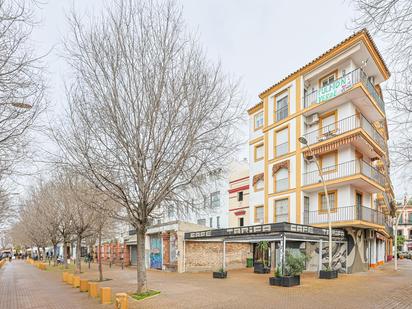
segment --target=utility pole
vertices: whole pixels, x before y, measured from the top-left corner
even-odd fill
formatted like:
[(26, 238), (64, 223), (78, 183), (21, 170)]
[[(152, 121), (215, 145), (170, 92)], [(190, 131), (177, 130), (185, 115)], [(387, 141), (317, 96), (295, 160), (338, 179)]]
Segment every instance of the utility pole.
[(407, 197), (405, 193), (404, 198), (402, 210), (398, 213), (395, 213), (395, 217), (394, 234), (395, 239), (394, 258), (394, 268), (396, 272), (398, 269), (397, 257), (398, 253), (398, 246), (397, 237), (398, 237), (397, 233), (398, 229), (398, 225), (400, 218), (404, 212), (405, 209), (407, 204)]

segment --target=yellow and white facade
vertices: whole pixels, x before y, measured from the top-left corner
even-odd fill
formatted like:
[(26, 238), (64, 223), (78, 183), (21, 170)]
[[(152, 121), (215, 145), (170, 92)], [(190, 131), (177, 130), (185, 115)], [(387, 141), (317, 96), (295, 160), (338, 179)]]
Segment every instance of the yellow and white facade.
[[(392, 254), (390, 216), (394, 213), (393, 190), (389, 176), (387, 141), (388, 136), (385, 106), (382, 96), (380, 84), (388, 79), (390, 74), (370, 35), (365, 29), (349, 37), (317, 58), (264, 91), (259, 96), (261, 101), (248, 110), (250, 122), (249, 154), (250, 158), (249, 171), (249, 224), (260, 224), (286, 222), (323, 227), (327, 227), (327, 211), (326, 200), (315, 160), (319, 161), (326, 183), (331, 206), (331, 219), (334, 227), (344, 228), (348, 236), (348, 263), (350, 272), (362, 270), (381, 264)], [(300, 143), (298, 137), (305, 137), (308, 146)]]

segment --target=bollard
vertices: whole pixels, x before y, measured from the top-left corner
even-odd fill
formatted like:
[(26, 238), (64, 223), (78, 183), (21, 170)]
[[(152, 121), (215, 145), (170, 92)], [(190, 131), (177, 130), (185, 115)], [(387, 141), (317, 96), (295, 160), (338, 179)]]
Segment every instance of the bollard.
[(128, 295), (125, 293), (118, 293), (116, 294), (115, 303), (115, 308), (120, 309), (128, 309)]
[(67, 280), (66, 283), (70, 285), (74, 284), (73, 283), (73, 274), (69, 273), (67, 276)]
[(68, 272), (66, 271), (64, 272), (63, 273), (63, 277), (62, 275), (63, 281), (63, 282), (67, 282), (67, 278)]
[(84, 279), (81, 279), (80, 282), (80, 292), (87, 292), (88, 290), (88, 280)]
[(88, 287), (88, 292), (89, 296), (93, 297), (94, 298), (98, 297), (98, 284), (96, 283), (89, 282)]
[(110, 304), (111, 302), (111, 288), (109, 287), (104, 287), (100, 288), (100, 296), (101, 304)]
[(73, 276), (73, 282), (72, 286), (75, 288), (78, 288), (80, 285), (80, 277), (78, 276)]

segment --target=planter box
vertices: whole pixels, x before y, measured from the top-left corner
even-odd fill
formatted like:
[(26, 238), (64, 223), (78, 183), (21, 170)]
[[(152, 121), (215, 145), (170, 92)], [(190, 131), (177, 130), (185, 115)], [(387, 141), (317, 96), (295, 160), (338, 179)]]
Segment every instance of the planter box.
[(320, 279), (333, 279), (338, 278), (338, 271), (336, 270), (326, 271), (328, 270), (321, 270), (319, 276)]
[(270, 277), (269, 279), (269, 283), (270, 285), (286, 287), (290, 287), (298, 285), (300, 285), (300, 276), (286, 276), (282, 277)]
[(213, 272), (213, 278), (215, 278), (222, 279), (227, 278), (227, 271), (223, 272)]
[(262, 262), (255, 262), (254, 265), (254, 273), (263, 274), (269, 273), (270, 272), (270, 268), (265, 266), (264, 266)]

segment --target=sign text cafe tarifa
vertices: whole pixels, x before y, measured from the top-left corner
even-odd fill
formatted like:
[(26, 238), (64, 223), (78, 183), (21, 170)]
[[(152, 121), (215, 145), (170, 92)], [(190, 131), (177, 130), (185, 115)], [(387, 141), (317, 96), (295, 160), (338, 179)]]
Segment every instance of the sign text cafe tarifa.
[[(224, 237), (240, 235), (265, 234), (275, 232), (288, 232), (313, 235), (326, 236), (329, 234), (327, 229), (304, 225), (297, 224), (283, 223), (276, 223), (272, 224), (268, 224), (249, 226), (233, 228), (210, 230), (194, 232), (185, 233), (185, 240), (202, 238), (219, 237)], [(340, 238), (346, 237), (344, 231), (339, 229), (332, 229), (332, 236)]]

